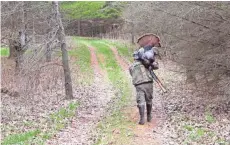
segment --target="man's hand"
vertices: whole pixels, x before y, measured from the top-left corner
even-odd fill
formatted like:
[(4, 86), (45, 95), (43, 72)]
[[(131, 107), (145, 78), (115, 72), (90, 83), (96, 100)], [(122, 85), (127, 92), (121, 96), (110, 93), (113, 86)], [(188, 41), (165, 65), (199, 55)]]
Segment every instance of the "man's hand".
[(155, 70), (159, 69), (159, 65), (158, 62), (153, 62), (151, 65), (153, 70)]

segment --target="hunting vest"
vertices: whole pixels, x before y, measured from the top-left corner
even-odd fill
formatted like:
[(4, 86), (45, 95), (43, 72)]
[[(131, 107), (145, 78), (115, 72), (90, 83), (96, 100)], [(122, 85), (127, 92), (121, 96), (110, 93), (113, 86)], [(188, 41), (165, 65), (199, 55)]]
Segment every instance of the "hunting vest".
[(139, 61), (135, 61), (137, 62), (134, 62), (132, 66), (129, 68), (130, 74), (132, 77), (132, 81), (133, 85), (136, 85), (134, 86), (141, 84), (151, 82), (153, 82), (153, 79), (148, 69), (146, 69), (144, 65)]

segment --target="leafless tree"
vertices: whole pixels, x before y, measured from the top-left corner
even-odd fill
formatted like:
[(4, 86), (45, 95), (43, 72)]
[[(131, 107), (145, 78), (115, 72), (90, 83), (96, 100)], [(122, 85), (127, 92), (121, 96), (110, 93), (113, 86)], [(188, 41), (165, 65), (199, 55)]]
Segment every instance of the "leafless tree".
[(55, 12), (57, 23), (59, 28), (57, 33), (59, 42), (60, 42), (62, 54), (62, 60), (64, 72), (65, 80), (65, 90), (67, 99), (73, 99), (72, 84), (70, 71), (69, 67), (68, 58), (68, 53), (66, 49), (66, 43), (64, 29), (61, 18), (59, 10), (59, 6), (57, 1), (53, 2), (53, 3), (55, 10), (56, 14)]
[[(69, 84), (64, 86), (68, 86), (68, 93), (67, 98), (71, 98), (72, 91), (70, 87), (71, 85), (71, 80), (70, 73), (68, 67), (68, 57), (66, 54), (66, 48), (59, 49), (65, 44), (64, 36), (65, 37), (63, 26), (61, 24), (60, 14), (57, 10), (55, 6), (50, 2), (22, 2), (17, 1), (13, 2), (1, 2), (1, 21), (2, 19), (1, 28), (1, 41), (10, 47), (10, 54), (9, 58), (14, 60), (16, 64), (16, 71), (19, 79), (26, 78), (33, 84), (35, 83), (32, 78), (37, 78), (39, 81), (39, 77), (38, 73), (47, 65), (53, 64), (63, 66), (56, 62), (55, 61), (59, 58), (52, 59), (53, 52), (65, 50), (64, 54), (62, 55), (65, 60), (63, 60), (64, 64), (63, 67), (65, 74), (65, 76), (68, 80)], [(27, 84), (26, 86), (31, 87), (30, 83), (25, 82), (22, 84)], [(23, 89), (28, 91), (32, 89), (27, 88)], [(24, 86), (18, 84), (18, 88)], [(68, 73), (69, 77), (66, 77), (66, 72)], [(48, 64), (43, 64), (45, 60)], [(30, 74), (34, 74), (34, 76), (29, 76)], [(10, 82), (6, 82), (6, 84), (10, 84)]]
[[(206, 81), (206, 86), (215, 86), (215, 90), (219, 90), (221, 88), (218, 82), (226, 78), (229, 78), (230, 58), (230, 26), (229, 28), (230, 20), (230, 2), (129, 2), (127, 8), (123, 14), (123, 18), (127, 24), (123, 28), (123, 32), (133, 34), (136, 38), (144, 33), (154, 33), (160, 36), (163, 46), (164, 54), (166, 54), (166, 58), (176, 62), (185, 68), (185, 72), (187, 76), (187, 82), (193, 82), (197, 83)], [(221, 87), (227, 87), (225, 85)]]

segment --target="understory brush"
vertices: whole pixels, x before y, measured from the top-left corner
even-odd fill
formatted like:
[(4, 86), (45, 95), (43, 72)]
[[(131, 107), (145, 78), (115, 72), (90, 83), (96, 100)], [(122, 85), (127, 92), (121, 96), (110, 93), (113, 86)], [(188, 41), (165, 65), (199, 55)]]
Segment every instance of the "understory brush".
[(12, 132), (8, 132), (8, 134), (1, 142), (2, 145), (17, 144), (29, 145), (32, 144), (45, 144), (45, 141), (53, 137), (55, 134), (66, 126), (71, 118), (75, 116), (75, 114), (76, 110), (79, 105), (79, 103), (75, 101), (71, 101), (66, 107), (61, 108), (57, 111), (49, 114), (48, 116), (41, 118), (37, 121), (32, 121), (24, 120), (22, 124), (24, 130), (20, 130), (11, 124), (7, 125), (0, 125), (3, 130), (9, 130)]

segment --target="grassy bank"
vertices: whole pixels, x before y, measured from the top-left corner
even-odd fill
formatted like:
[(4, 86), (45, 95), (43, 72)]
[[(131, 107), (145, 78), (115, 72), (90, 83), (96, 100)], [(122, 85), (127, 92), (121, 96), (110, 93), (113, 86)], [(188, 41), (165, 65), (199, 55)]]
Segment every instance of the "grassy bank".
[(119, 55), (123, 57), (129, 61), (133, 61), (132, 55), (133, 53), (133, 49), (134, 51), (135, 46), (133, 45), (122, 43), (116, 42), (118, 41), (103, 40), (103, 42), (115, 47), (116, 47), (119, 54)]
[(73, 38), (73, 42), (74, 46), (71, 50), (68, 51), (70, 56), (70, 57), (74, 57), (75, 61), (75, 63), (78, 67), (80, 72), (76, 75), (78, 75), (77, 77), (78, 79), (76, 80), (78, 84), (79, 83), (87, 85), (92, 83), (93, 79), (93, 70), (91, 66), (90, 52), (88, 48), (85, 44), (81, 43), (81, 41), (76, 38)]

